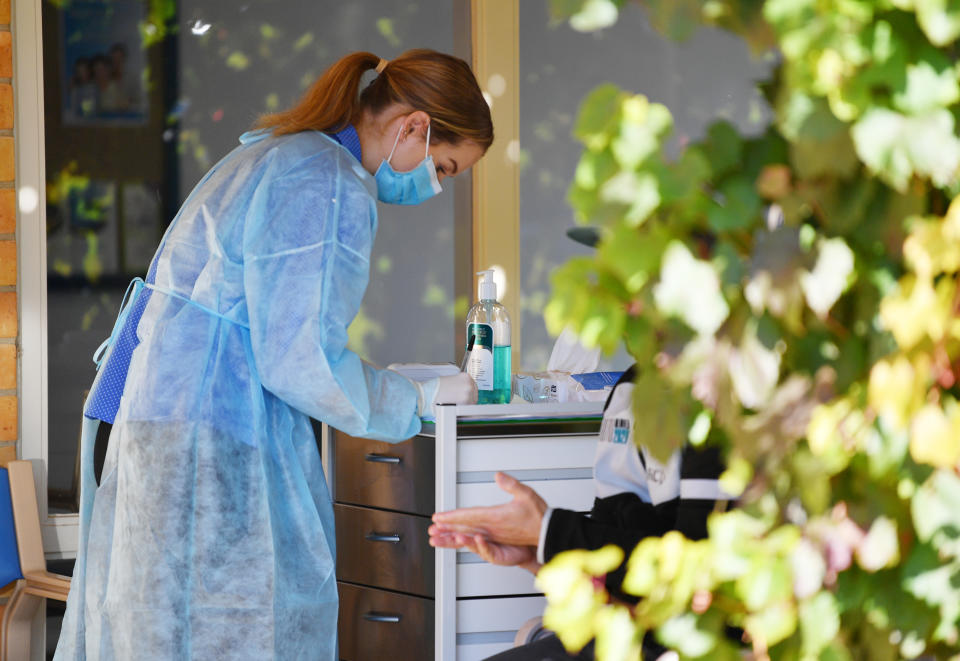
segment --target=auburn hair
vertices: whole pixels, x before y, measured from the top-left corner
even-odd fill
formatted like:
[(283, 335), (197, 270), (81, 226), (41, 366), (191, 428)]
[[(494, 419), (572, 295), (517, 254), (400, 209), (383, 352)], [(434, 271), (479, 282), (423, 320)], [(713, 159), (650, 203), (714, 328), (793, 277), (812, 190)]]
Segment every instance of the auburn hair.
[(256, 124), (256, 128), (271, 130), (275, 136), (309, 130), (335, 132), (357, 122), (365, 111), (377, 114), (396, 102), (427, 113), (431, 120), (432, 142), (456, 144), (465, 139), (477, 143), (485, 152), (493, 140), (493, 127), (489, 107), (469, 65), (460, 58), (428, 49), (412, 49), (388, 62), (382, 70), (361, 92), (359, 88), (363, 74), (377, 67), (381, 58), (369, 52), (357, 52), (344, 56), (327, 69), (294, 106), (284, 111), (262, 116)]

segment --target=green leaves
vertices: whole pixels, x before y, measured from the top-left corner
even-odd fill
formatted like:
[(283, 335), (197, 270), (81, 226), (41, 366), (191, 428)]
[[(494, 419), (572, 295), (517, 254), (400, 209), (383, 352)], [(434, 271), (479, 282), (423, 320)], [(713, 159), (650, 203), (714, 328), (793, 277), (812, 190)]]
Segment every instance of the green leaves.
[[(680, 38), (703, 24), (725, 26), (755, 44), (774, 42), (782, 58), (764, 91), (774, 104), (775, 122), (763, 136), (745, 137), (726, 121), (712, 124), (705, 137), (669, 159), (663, 147), (673, 125), (666, 107), (606, 84), (585, 99), (574, 133), (585, 147), (568, 198), (579, 220), (602, 226), (604, 239), (593, 256), (572, 261), (558, 270), (546, 317), (552, 330), (571, 325), (609, 351), (623, 344), (644, 369), (635, 390), (634, 411), (646, 445), (663, 460), (684, 443), (721, 443), (729, 466), (721, 483), (738, 497), (739, 510), (710, 517), (708, 539), (692, 542), (674, 533), (644, 540), (631, 554), (624, 589), (643, 598), (631, 615), (584, 590), (578, 613), (564, 621), (577, 644), (594, 632), (601, 658), (634, 658), (639, 637), (652, 630), (685, 658), (734, 658), (738, 653), (721, 632), (727, 623), (744, 629), (758, 659), (895, 659), (954, 652), (960, 641), (960, 519), (955, 515), (960, 496), (960, 209), (960, 172), (960, 71), (955, 50), (960, 31), (960, 2), (952, 0), (715, 0), (703, 2), (647, 0), (648, 15), (657, 29)], [(553, 0), (567, 18), (583, 12), (581, 27), (606, 25), (615, 11), (633, 11), (622, 1)]]
[(606, 84), (598, 87), (594, 90), (583, 100), (574, 129), (574, 136), (585, 144), (589, 150), (596, 151), (601, 150), (608, 144), (610, 133), (615, 129), (619, 113), (619, 107), (626, 95), (616, 85)]
[(944, 56), (940, 55), (938, 51), (933, 51), (934, 55), (930, 59), (911, 64), (906, 67), (906, 86), (904, 90), (896, 92), (893, 96), (894, 107), (907, 114), (919, 115), (952, 105), (960, 99), (960, 87), (955, 66)]
[(854, 274), (854, 254), (841, 238), (822, 240), (819, 245), (819, 254), (813, 270), (801, 275), (800, 282), (804, 295), (809, 306), (821, 318), (826, 317), (830, 309), (852, 282)]
[(937, 46), (945, 46), (950, 44), (960, 37), (960, 3), (955, 0), (900, 0), (896, 4), (906, 9), (912, 7), (916, 11), (918, 22), (932, 43)]
[(799, 610), (800, 625), (803, 639), (803, 654), (809, 658), (816, 658), (826, 646), (830, 644), (839, 633), (840, 625), (839, 609), (835, 599), (831, 593), (821, 592), (811, 599), (802, 603)]
[(960, 139), (956, 138), (953, 114), (945, 110), (935, 110), (915, 117), (902, 115), (894, 111), (878, 108), (869, 111), (853, 126), (852, 134), (858, 155), (865, 164), (883, 180), (899, 191), (904, 191), (913, 175), (929, 178), (937, 187), (945, 187), (955, 182), (960, 172)]
[(674, 242), (668, 245), (663, 257), (659, 283), (654, 288), (654, 298), (659, 309), (665, 314), (679, 317), (691, 328), (701, 334), (712, 335), (729, 315), (729, 307), (720, 292), (718, 276), (711, 264), (694, 258), (681, 242)]
[(960, 478), (954, 473), (944, 470), (938, 470), (916, 491), (911, 502), (911, 511), (915, 528), (919, 539), (930, 544), (941, 553), (960, 560), (960, 510), (957, 506), (960, 501)]

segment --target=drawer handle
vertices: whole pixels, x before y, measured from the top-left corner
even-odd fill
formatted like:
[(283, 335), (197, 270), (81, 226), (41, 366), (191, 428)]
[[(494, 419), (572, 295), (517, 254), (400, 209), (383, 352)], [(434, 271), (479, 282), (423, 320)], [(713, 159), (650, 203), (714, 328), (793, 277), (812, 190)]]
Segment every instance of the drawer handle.
[(381, 613), (373, 611), (368, 611), (361, 616), (366, 620), (373, 622), (394, 623), (399, 623), (401, 619), (401, 616), (397, 614)]
[(365, 460), (369, 462), (379, 463), (396, 464), (401, 463), (401, 456), (384, 455), (376, 453), (367, 453), (365, 456)]
[(400, 535), (396, 533), (381, 533), (371, 532), (366, 535), (367, 541), (382, 542), (399, 543), (401, 539)]

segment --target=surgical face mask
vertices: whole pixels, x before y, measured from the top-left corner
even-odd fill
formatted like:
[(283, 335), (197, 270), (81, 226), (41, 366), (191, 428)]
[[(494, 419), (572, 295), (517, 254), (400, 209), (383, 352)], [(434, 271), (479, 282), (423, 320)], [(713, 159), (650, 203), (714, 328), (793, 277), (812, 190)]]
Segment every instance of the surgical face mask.
[(404, 205), (416, 205), (436, 195), (442, 190), (438, 179), (435, 165), (432, 156), (428, 155), (430, 136), (430, 128), (428, 124), (426, 140), (425, 157), (415, 168), (407, 172), (397, 172), (391, 167), (390, 162), (397, 146), (403, 127), (398, 134), (393, 147), (388, 158), (382, 161), (375, 174), (378, 191), (378, 199), (383, 202)]

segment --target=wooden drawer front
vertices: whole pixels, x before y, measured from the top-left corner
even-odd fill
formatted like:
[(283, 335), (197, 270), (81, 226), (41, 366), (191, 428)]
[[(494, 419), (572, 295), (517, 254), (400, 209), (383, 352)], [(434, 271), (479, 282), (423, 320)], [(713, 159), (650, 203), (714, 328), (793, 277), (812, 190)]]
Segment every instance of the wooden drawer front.
[(434, 595), (434, 580), (435, 551), (428, 543), (429, 518), (339, 504), (334, 505), (337, 539), (337, 578), (346, 581), (430, 597)]
[(420, 436), (395, 444), (352, 437), (333, 431), (335, 435), (335, 460), (334, 501), (375, 507), (430, 516), (434, 512), (435, 439)]
[(339, 644), (339, 657), (345, 661), (369, 661), (377, 659), (389, 659), (393, 661), (431, 661), (434, 657), (434, 604), (432, 600), (342, 583), (338, 584), (340, 599), (340, 615), (338, 624)]

